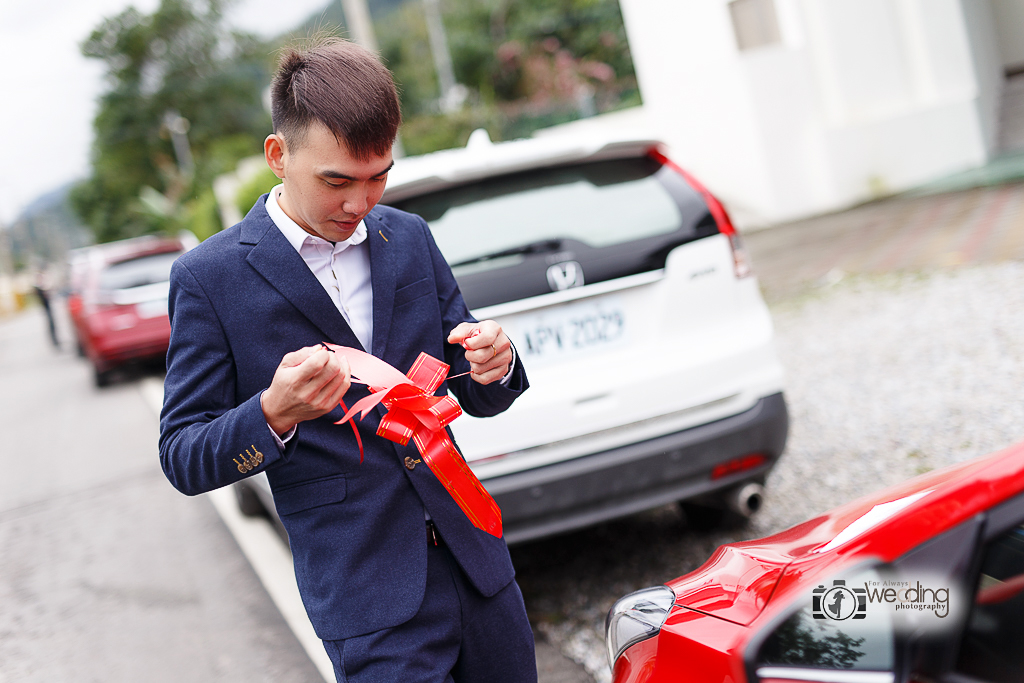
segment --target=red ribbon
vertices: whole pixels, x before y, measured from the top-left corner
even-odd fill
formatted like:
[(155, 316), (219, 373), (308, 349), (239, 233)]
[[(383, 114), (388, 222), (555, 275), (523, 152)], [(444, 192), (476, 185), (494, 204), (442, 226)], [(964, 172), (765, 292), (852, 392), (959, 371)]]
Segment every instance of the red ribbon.
[[(469, 467), (444, 428), (463, 412), (452, 396), (434, 396), (435, 391), (447, 377), (450, 366), (422, 352), (405, 375), (380, 359), (357, 349), (332, 345), (332, 349), (347, 359), (353, 379), (368, 386), (372, 394), (359, 400), (349, 409), (341, 403), (347, 414), (335, 424), (343, 424), (351, 420), (358, 411), (361, 420), (380, 402), (388, 409), (378, 427), (376, 434), (404, 446), (412, 439), (424, 461), (470, 520), (476, 527), (498, 538), (502, 536), (501, 511)], [(363, 458), (363, 445), (353, 422), (349, 422), (355, 432), (360, 452), (360, 463)]]

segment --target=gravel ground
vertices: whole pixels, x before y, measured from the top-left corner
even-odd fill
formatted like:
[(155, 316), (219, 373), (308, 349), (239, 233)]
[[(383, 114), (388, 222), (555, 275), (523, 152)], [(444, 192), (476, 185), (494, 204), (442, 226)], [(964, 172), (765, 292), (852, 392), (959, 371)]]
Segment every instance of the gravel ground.
[(599, 683), (611, 680), (603, 649), (603, 620), (614, 599), (635, 589), (663, 582), (697, 568), (719, 544), (774, 533), (861, 495), (927, 471), (999, 449), (1024, 437), (1024, 263), (1006, 263), (932, 273), (843, 277), (836, 272), (817, 288), (773, 305), (779, 355), (787, 370), (786, 393), (793, 422), (786, 452), (768, 480), (768, 498), (762, 511), (744, 527), (701, 534), (690, 531), (677, 507), (667, 507), (583, 531), (512, 549), (533, 624), (555, 645), (586, 668)]

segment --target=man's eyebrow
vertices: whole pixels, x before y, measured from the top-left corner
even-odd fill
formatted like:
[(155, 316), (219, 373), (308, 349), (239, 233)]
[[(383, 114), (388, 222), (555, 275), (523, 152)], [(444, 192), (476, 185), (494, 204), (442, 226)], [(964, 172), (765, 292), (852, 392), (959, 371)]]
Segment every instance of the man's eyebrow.
[[(340, 179), (352, 181), (358, 180), (357, 178), (331, 170), (322, 170), (318, 175), (328, 178), (336, 179)], [(376, 178), (387, 174), (392, 168), (394, 164), (394, 160), (384, 170), (369, 177)]]

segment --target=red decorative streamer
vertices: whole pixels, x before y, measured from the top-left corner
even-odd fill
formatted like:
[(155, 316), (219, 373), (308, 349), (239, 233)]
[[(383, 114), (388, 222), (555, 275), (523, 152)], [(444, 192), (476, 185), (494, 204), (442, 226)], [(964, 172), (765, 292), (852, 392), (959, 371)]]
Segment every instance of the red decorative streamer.
[[(474, 525), (499, 539), (502, 534), (501, 511), (469, 467), (444, 428), (463, 412), (452, 396), (434, 396), (435, 391), (447, 377), (450, 366), (422, 352), (405, 375), (380, 359), (357, 349), (332, 345), (331, 349), (343, 355), (349, 363), (353, 380), (368, 385), (372, 394), (359, 400), (349, 409), (341, 403), (347, 414), (335, 424), (347, 423), (359, 412), (361, 420), (380, 402), (388, 411), (382, 419), (376, 434), (404, 446), (412, 440), (427, 465)], [(361, 463), (363, 458), (363, 447), (354, 423), (350, 421), (359, 445)]]

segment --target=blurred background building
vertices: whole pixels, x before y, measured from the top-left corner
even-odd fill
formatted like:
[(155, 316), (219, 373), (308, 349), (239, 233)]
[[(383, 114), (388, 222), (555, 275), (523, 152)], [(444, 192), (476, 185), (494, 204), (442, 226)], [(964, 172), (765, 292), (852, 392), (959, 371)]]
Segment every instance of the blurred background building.
[(1013, 77), (1024, 74), (1024, 0), (704, 0), (697, 2), (651, 2), (647, 0), (619, 0), (644, 105), (609, 117), (606, 123), (648, 128), (671, 144), (674, 156), (720, 194), (742, 227), (758, 227), (834, 209), (911, 188), (955, 172), (985, 164), (999, 154), (1024, 150), (1024, 105)]

